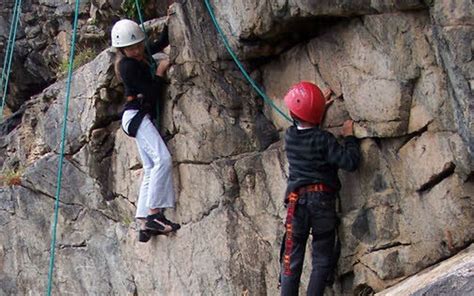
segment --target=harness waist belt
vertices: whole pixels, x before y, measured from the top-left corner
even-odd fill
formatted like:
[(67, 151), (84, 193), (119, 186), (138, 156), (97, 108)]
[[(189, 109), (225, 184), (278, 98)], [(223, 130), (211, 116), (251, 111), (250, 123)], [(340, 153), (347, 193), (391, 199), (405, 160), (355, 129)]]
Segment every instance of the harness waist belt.
[(297, 190), (298, 195), (301, 195), (308, 192), (335, 192), (335, 190), (328, 186), (324, 184), (320, 183), (316, 184), (312, 184), (301, 187)]

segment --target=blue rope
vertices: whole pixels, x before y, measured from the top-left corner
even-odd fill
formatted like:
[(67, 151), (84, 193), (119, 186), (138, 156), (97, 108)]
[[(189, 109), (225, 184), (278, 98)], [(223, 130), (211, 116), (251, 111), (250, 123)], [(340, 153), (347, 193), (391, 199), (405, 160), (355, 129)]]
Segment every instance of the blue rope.
[[(0, 109), (0, 124), (3, 120), (3, 111), (6, 99), (6, 95), (8, 87), (9, 78), (11, 70), (11, 66), (13, 57), (16, 35), (20, 16), (21, 12), (21, 4), (22, 0), (16, 0), (13, 13), (12, 18), (9, 36), (4, 62), (2, 70), (2, 75), (0, 81), (0, 89), (2, 92), (2, 99)], [(3, 81), (5, 77), (5, 82)]]
[[(144, 21), (139, 0), (135, 0), (136, 8), (137, 8), (137, 12), (141, 25), (143, 33), (144, 31), (145, 37), (145, 43), (149, 61), (150, 65), (150, 70), (152, 78), (154, 78), (156, 74), (156, 70), (157, 66), (155, 61), (152, 56), (151, 51), (149, 47), (148, 38), (144, 24)], [(159, 125), (160, 111), (159, 105), (159, 102), (157, 102), (156, 105), (156, 116), (155, 125), (158, 129)]]
[(222, 39), (223, 42), (227, 50), (232, 57), (234, 61), (244, 76), (266, 103), (268, 104), (277, 112), (288, 121), (292, 122), (294, 121), (274, 104), (274, 103), (257, 84), (250, 76), (245, 69), (235, 53), (232, 49), (224, 33), (219, 25), (212, 8), (208, 0), (204, 0), (209, 13), (213, 23)]
[(141, 7), (139, 1), (140, 0), (135, 0), (137, 11), (138, 16), (141, 24), (142, 30), (144, 32), (145, 36), (145, 43), (148, 55), (149, 62), (151, 67), (150, 66), (150, 70), (153, 78), (155, 76), (156, 66), (157, 66), (155, 61), (152, 57), (150, 47), (149, 49), (148, 37), (145, 29), (143, 16), (141, 11)]
[(76, 0), (74, 21), (72, 37), (69, 60), (67, 82), (65, 98), (63, 123), (62, 130), (60, 154), (59, 162), (58, 166), (57, 187), (55, 200), (54, 219), (52, 229), (52, 237), (50, 251), (50, 260), (48, 276), (48, 280), (47, 295), (50, 296), (52, 288), (52, 281), (54, 268), (55, 252), (56, 236), (58, 220), (59, 205), (59, 201), (61, 186), (62, 171), (64, 156), (66, 137), (67, 124), (68, 110), (70, 98), (70, 94), (74, 57), (75, 51), (76, 35), (79, 11), (79, 6), (80, 0)]
[(18, 0), (16, 0), (13, 9), (12, 18), (10, 24), (9, 36), (8, 38), (7, 45), (5, 48), (5, 53), (0, 82), (0, 87), (2, 94), (3, 92), (3, 82), (6, 75), (6, 70), (8, 66), (8, 61), (9, 53), (11, 49), (12, 39), (13, 38), (15, 22), (18, 8)]

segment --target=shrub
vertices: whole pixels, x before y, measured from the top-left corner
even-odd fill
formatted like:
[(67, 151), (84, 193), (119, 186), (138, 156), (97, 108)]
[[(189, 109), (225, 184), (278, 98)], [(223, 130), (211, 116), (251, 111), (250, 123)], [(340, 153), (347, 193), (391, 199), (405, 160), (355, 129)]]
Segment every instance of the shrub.
[[(139, 16), (137, 10), (136, 4), (136, 0), (125, 0), (122, 4), (122, 9), (126, 16), (130, 19), (135, 20), (139, 20)], [(144, 11), (148, 4), (149, 4), (150, 0), (138, 0), (139, 2), (140, 7), (142, 10), (142, 15), (144, 15)]]
[(0, 182), (2, 186), (14, 186), (21, 185), (21, 180), (22, 170), (18, 169), (16, 170), (12, 170), (8, 169), (10, 170), (5, 170), (0, 176)]
[[(73, 67), (73, 71), (95, 58), (96, 54), (95, 50), (91, 48), (86, 47), (83, 47), (76, 49), (75, 52)], [(59, 77), (63, 77), (67, 75), (67, 73), (69, 65), (69, 54), (68, 57), (64, 59), (58, 64), (56, 72), (58, 76)]]

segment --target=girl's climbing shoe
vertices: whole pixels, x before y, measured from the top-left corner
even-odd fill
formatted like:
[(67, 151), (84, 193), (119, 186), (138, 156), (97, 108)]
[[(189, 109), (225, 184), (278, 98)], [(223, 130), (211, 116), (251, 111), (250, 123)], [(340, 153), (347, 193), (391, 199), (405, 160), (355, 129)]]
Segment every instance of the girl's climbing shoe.
[(166, 234), (170, 232), (174, 231), (173, 227), (170, 225), (164, 223), (160, 218), (162, 214), (155, 214), (147, 216), (147, 220), (145, 224), (145, 228), (146, 230), (155, 232), (158, 234)]
[(151, 237), (151, 233), (147, 230), (139, 230), (139, 234), (138, 238), (139, 242), (141, 242), (145, 243), (149, 241)]
[(172, 222), (166, 218), (164, 214), (162, 213), (158, 213), (158, 220), (164, 223), (164, 224), (168, 225), (172, 227), (172, 231), (176, 231), (181, 228), (181, 225), (177, 223)]
[(164, 235), (168, 234), (161, 231), (157, 231), (145, 229), (141, 229), (143, 230), (139, 230), (139, 241), (144, 243), (149, 241), (150, 240), (152, 236), (160, 235)]
[(155, 213), (157, 214), (150, 215), (147, 217), (147, 221), (145, 225), (147, 229), (155, 231), (160, 232), (163, 234), (176, 231), (181, 228), (181, 225), (177, 223), (172, 222), (167, 219), (166, 218), (163, 213)]

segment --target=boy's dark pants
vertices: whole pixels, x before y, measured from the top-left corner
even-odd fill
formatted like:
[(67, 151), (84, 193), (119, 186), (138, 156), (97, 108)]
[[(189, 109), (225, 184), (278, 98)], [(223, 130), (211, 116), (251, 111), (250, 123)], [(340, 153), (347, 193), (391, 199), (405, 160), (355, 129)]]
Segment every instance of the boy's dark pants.
[(336, 197), (334, 193), (318, 192), (307, 192), (299, 197), (292, 223), (293, 231), (292, 238), (293, 242), (290, 254), (290, 270), (285, 270), (284, 264), (282, 265), (281, 280), (281, 296), (297, 296), (299, 287), (300, 278), (303, 266), (306, 244), (310, 231), (312, 235), (312, 270), (308, 287), (307, 295), (316, 296), (322, 296), (325, 288), (328, 277), (334, 272), (335, 264), (337, 259), (335, 253), (335, 241), (337, 222), (337, 217), (335, 209), (336, 201)]

